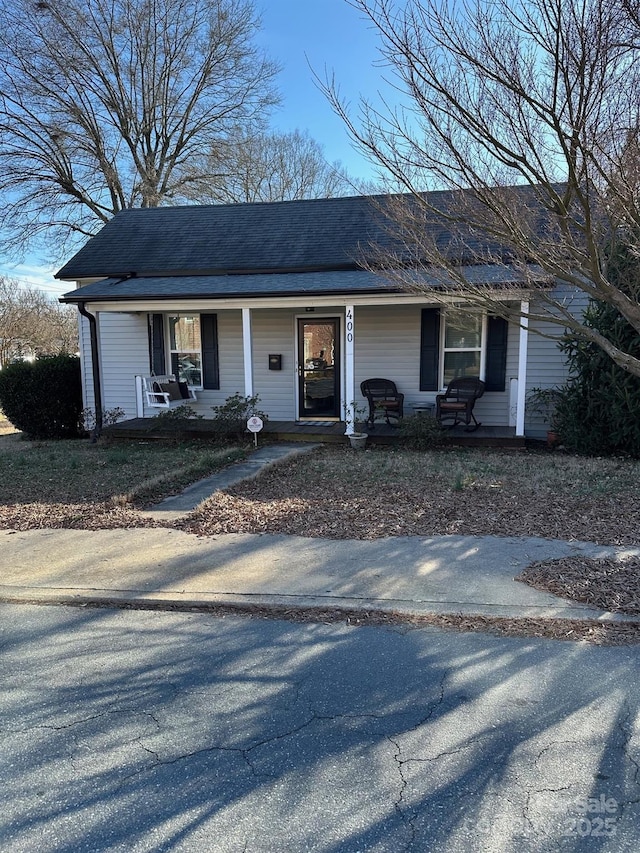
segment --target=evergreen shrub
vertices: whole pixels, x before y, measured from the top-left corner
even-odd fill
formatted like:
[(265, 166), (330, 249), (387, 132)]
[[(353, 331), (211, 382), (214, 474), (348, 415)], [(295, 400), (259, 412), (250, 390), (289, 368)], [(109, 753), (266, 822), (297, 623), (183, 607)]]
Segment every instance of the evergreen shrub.
[(0, 407), (9, 421), (30, 439), (77, 438), (82, 434), (82, 401), (80, 363), (78, 356), (62, 355), (42, 357), (33, 362), (18, 362), (6, 365), (0, 371)]
[[(567, 356), (571, 378), (564, 388), (557, 409), (557, 426), (562, 443), (570, 450), (585, 455), (603, 455), (624, 454), (640, 458), (640, 378), (619, 367), (597, 344), (569, 338), (559, 347)], [(640, 335), (615, 308), (603, 302), (592, 300), (584, 315), (584, 324), (596, 330), (624, 352), (640, 358)], [(640, 262), (635, 253), (622, 244), (608, 250), (606, 259), (608, 279), (633, 300), (637, 302), (640, 298)]]

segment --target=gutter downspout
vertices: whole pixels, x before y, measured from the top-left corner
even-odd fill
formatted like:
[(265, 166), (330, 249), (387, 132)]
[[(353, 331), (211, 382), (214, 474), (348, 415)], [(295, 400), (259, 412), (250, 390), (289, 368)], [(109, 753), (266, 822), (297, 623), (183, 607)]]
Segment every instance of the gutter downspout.
[(87, 311), (84, 302), (78, 302), (78, 310), (81, 315), (86, 317), (89, 322), (91, 355), (95, 413), (95, 426), (92, 432), (91, 442), (95, 443), (101, 434), (103, 425), (102, 411), (103, 411), (98, 350), (97, 326), (96, 317)]

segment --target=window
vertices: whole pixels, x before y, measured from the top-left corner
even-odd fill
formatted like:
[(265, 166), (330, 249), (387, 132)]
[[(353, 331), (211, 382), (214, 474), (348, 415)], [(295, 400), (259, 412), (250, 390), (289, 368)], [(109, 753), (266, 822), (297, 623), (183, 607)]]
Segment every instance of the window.
[(484, 379), (487, 391), (506, 391), (506, 369), (508, 338), (508, 322), (500, 317), (451, 309), (446, 311), (433, 307), (422, 309), (420, 347), (420, 391), (438, 391), (457, 376), (477, 376)]
[(441, 386), (446, 387), (452, 379), (464, 376), (468, 376), (482, 378), (483, 358), (483, 344), (484, 338), (483, 331), (484, 323), (482, 314), (472, 314), (457, 311), (444, 314), (443, 349), (443, 375)]
[(173, 314), (167, 315), (159, 313), (149, 315), (149, 345), (150, 367), (153, 374), (160, 375), (172, 373), (192, 387), (204, 389), (220, 389), (218, 349), (217, 314)]
[(199, 315), (179, 314), (181, 315), (169, 315), (168, 319), (171, 372), (180, 380), (194, 387), (202, 387), (202, 353), (200, 323)]

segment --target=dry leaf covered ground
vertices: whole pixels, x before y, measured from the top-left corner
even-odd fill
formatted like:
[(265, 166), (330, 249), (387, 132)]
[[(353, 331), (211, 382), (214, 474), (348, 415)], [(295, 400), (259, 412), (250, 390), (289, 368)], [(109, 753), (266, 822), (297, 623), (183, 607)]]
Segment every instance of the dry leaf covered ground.
[[(347, 449), (322, 448), (310, 456), (297, 457), (209, 499), (179, 526), (195, 534), (210, 535), (227, 532), (280, 533), (305, 536), (370, 539), (389, 536), (456, 534), (526, 536), (594, 542), (605, 545), (640, 545), (640, 463), (625, 459), (588, 459), (541, 451), (443, 450), (420, 454), (380, 449), (355, 454)], [(640, 615), (640, 560), (581, 560), (555, 561), (530, 567), (520, 580), (542, 589), (607, 610)]]
[(442, 450), (425, 453), (379, 449), (362, 452), (327, 447), (289, 460), (212, 497), (182, 524), (184, 530), (207, 535), (227, 532), (282, 533), (318, 537), (371, 539), (390, 536), (454, 534), (528, 536), (587, 541), (610, 545), (640, 545), (640, 463), (619, 459), (588, 459), (544, 452), (479, 450)]

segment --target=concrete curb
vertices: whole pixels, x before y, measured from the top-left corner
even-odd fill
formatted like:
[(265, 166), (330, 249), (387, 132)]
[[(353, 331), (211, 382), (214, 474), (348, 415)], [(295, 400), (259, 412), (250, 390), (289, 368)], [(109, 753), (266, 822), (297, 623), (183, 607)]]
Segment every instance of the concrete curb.
[(317, 611), (330, 610), (335, 611), (390, 614), (396, 614), (407, 617), (456, 616), (485, 618), (565, 620), (570, 621), (592, 621), (602, 623), (640, 623), (640, 617), (596, 610), (577, 604), (573, 606), (542, 607), (445, 602), (321, 596), (278, 595), (198, 592), (147, 592), (140, 590), (60, 589), (50, 588), (1, 586), (0, 591), (0, 602), (15, 603), (168, 610), (214, 610), (219, 609), (250, 614), (254, 609), (271, 610), (276, 615), (288, 610)]

